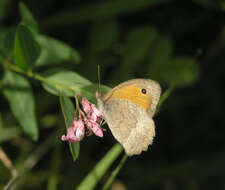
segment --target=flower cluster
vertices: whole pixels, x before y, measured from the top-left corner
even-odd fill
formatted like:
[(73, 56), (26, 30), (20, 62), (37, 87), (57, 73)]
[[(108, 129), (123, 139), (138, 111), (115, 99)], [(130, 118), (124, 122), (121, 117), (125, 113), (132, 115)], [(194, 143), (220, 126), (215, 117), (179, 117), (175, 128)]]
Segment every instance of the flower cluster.
[[(78, 142), (80, 141), (84, 138), (85, 134), (85, 130), (87, 134), (90, 135), (94, 134), (100, 137), (103, 137), (103, 131), (101, 127), (100, 128), (100, 124), (102, 120), (102, 115), (99, 110), (98, 110), (94, 104), (90, 103), (87, 99), (83, 97), (81, 103), (83, 108), (83, 112), (80, 108), (78, 113), (76, 112), (74, 120), (72, 124), (67, 130), (67, 134), (62, 136), (61, 139), (63, 141)], [(78, 114), (78, 118), (77, 117)]]

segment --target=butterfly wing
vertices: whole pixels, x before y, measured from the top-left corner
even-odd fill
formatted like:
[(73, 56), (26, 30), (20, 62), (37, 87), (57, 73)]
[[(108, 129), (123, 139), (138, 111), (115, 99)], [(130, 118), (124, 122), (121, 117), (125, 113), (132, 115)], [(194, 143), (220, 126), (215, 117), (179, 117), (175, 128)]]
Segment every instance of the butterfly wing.
[[(128, 155), (132, 155), (139, 154), (143, 151), (147, 150), (148, 146), (153, 143), (153, 138), (155, 135), (155, 126), (154, 122), (152, 118), (154, 115), (159, 99), (161, 91), (160, 85), (157, 82), (150, 79), (131, 79), (133, 80), (126, 81), (120, 84), (104, 95), (97, 93), (98, 104), (99, 108), (103, 115), (113, 135), (123, 146), (125, 150)], [(142, 93), (143, 88), (147, 93)]]
[(125, 100), (115, 99), (111, 99), (104, 103), (104, 102), (99, 99), (99, 109), (103, 114), (106, 121), (114, 137), (121, 143), (125, 150), (126, 154), (130, 156), (139, 154), (143, 151), (147, 150), (149, 145), (153, 143), (153, 138), (155, 135), (155, 127), (153, 119), (149, 115), (146, 111), (129, 101)]

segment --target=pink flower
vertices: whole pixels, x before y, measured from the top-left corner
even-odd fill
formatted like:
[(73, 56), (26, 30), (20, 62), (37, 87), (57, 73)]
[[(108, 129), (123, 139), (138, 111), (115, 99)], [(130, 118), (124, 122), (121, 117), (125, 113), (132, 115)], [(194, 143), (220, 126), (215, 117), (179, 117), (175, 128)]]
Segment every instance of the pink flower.
[(92, 111), (91, 104), (87, 99), (83, 97), (82, 99), (82, 103), (81, 101), (83, 108), (83, 109), (87, 114), (91, 112)]
[(83, 121), (80, 119), (78, 121), (74, 122), (74, 125), (77, 126), (76, 131), (75, 135), (76, 133), (76, 139), (77, 137), (78, 141), (81, 141), (84, 137), (85, 133), (85, 129)]
[(97, 109), (95, 105), (91, 103), (85, 98), (83, 96), (82, 101), (82, 103), (83, 109), (89, 118), (90, 118), (94, 121), (99, 122), (101, 122), (102, 118), (102, 116), (101, 112)]
[[(82, 140), (84, 138), (85, 134), (85, 128), (86, 126), (87, 134), (92, 135), (90, 134), (95, 134), (96, 136), (103, 137), (103, 131), (101, 127), (100, 126), (101, 120), (102, 122), (102, 117), (103, 117), (101, 113), (96, 107), (94, 104), (90, 103), (87, 99), (83, 97), (82, 100), (81, 104), (82, 104), (84, 112), (80, 109), (78, 115), (76, 111), (76, 114), (74, 120), (72, 124), (67, 130), (67, 134), (62, 136), (61, 139), (63, 141), (78, 142)], [(77, 115), (80, 118), (78, 119), (77, 120)]]
[(75, 128), (72, 124), (67, 130), (67, 135), (63, 135), (61, 138), (62, 141), (79, 142), (78, 141), (74, 133), (75, 132)]
[(73, 124), (73, 125), (70, 126), (67, 131), (67, 135), (63, 135), (61, 138), (62, 142), (63, 141), (78, 142), (82, 140), (84, 138), (85, 132), (84, 124), (82, 120), (81, 119), (77, 120), (75, 117)]
[(100, 123), (102, 119), (102, 115), (100, 111), (96, 108), (94, 104), (91, 104), (92, 112), (90, 116), (90, 118), (94, 121), (98, 123)]
[(87, 126), (91, 134), (94, 133), (96, 136), (103, 137), (103, 133), (102, 129), (97, 122), (95, 122), (89, 119), (86, 119), (85, 123)]

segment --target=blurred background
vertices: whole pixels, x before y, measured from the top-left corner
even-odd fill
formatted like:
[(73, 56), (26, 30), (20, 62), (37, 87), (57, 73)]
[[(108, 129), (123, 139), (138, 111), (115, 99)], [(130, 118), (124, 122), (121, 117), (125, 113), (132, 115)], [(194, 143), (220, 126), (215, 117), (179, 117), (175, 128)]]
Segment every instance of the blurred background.
[[(70, 62), (55, 63), (50, 61), (48, 67), (55, 67), (66, 68), (77, 72), (92, 81), (98, 83), (98, 74), (97, 65), (100, 64), (101, 83), (112, 87), (125, 80), (138, 77), (149, 78), (159, 81), (164, 91), (169, 88), (173, 87), (173, 91), (169, 97), (163, 104), (155, 119), (156, 125), (156, 136), (153, 144), (148, 151), (128, 159), (121, 171), (112, 185), (111, 190), (137, 190), (169, 190), (182, 189), (186, 190), (211, 189), (225, 189), (225, 121), (224, 117), (225, 97), (224, 81), (225, 77), (225, 0), (116, 0), (73, 0), (61, 1), (46, 0), (44, 1), (24, 1), (39, 24), (39, 28), (41, 33), (64, 42), (74, 48), (81, 56), (80, 64), (74, 64)], [(104, 138), (88, 137), (81, 144), (80, 157), (74, 164), (67, 144), (60, 141), (61, 135), (66, 131), (57, 96), (46, 93), (38, 82), (34, 80), (32, 86), (35, 95), (36, 111), (40, 133), (40, 139), (35, 143), (26, 138), (17, 127), (6, 133), (0, 134), (0, 142), (3, 149), (12, 160), (16, 167), (21, 167), (25, 164), (31, 168), (21, 180), (19, 189), (47, 189), (50, 185), (51, 180), (56, 182), (57, 189), (74, 189), (91, 169), (112, 146), (116, 142), (108, 128)], [(18, 7), (19, 1), (11, 0), (0, 0), (0, 28), (11, 30), (20, 22)], [(1, 120), (7, 126), (14, 126), (18, 124), (9, 109), (9, 105), (0, 92), (0, 108)], [(7, 183), (10, 177), (10, 171), (0, 162), (0, 184), (3, 185)], [(26, 158), (33, 151), (37, 151), (40, 156), (34, 167)], [(46, 65), (39, 65), (38, 69), (39, 73), (45, 69)], [(100, 188), (106, 182), (104, 177), (96, 189)]]

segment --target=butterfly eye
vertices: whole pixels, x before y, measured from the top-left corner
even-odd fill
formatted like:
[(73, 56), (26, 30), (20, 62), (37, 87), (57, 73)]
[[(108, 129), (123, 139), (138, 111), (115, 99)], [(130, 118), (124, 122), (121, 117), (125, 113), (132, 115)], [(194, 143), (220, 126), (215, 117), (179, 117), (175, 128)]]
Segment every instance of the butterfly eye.
[(147, 90), (143, 88), (144, 89), (141, 89), (142, 94), (146, 94), (147, 92)]

